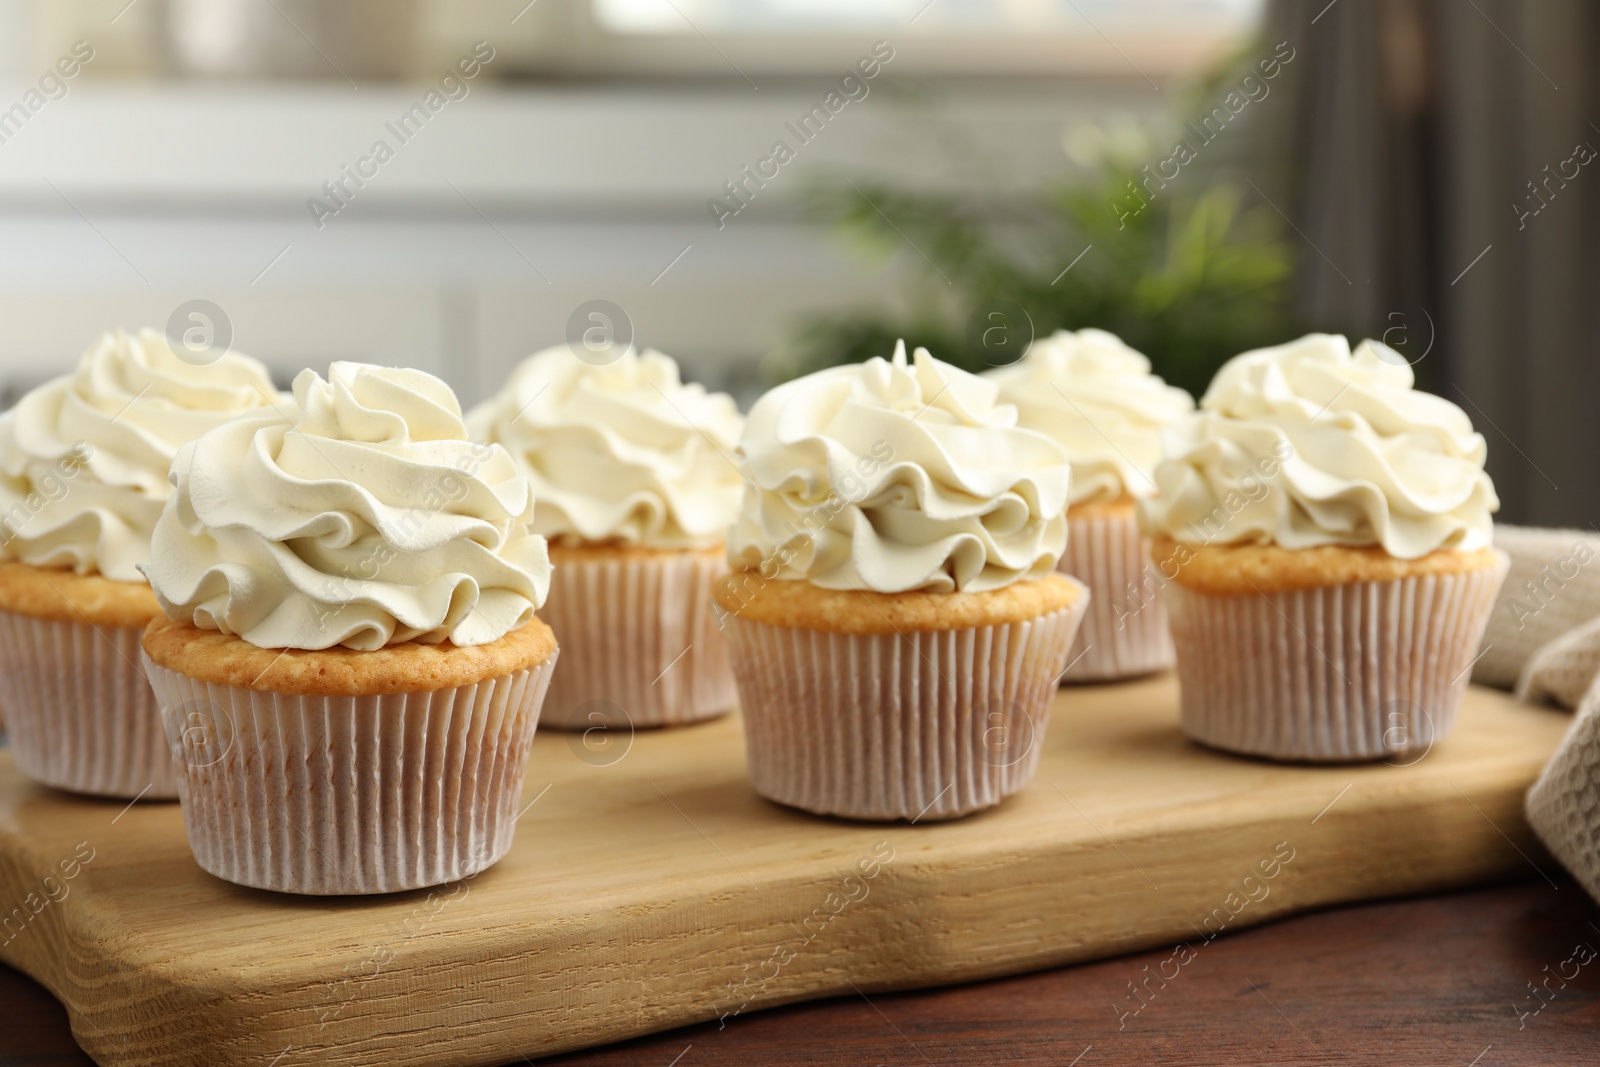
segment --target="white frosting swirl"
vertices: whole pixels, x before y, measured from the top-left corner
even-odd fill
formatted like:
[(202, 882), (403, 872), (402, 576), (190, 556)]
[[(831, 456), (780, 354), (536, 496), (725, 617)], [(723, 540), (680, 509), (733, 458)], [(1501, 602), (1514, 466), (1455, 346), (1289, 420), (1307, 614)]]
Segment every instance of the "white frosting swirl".
[(143, 582), (138, 566), (150, 558), (150, 535), (171, 488), (166, 475), (179, 447), (235, 416), (279, 400), (266, 367), (246, 356), (229, 353), (207, 365), (195, 365), (177, 357), (162, 334), (147, 328), (135, 335), (122, 331), (104, 334), (80, 359), (74, 373), (54, 379), (25, 395), (0, 422), (0, 556), (38, 566), (64, 567), (117, 580)]
[(734, 566), (759, 570), (767, 578), (802, 579), (825, 588), (879, 591), (986, 591), (1050, 573), (1065, 546), (1070, 469), (1062, 448), (1041, 434), (1017, 428), (1015, 408), (997, 404), (995, 383), (944, 364), (919, 347), (910, 366), (901, 342), (892, 357), (819, 371), (773, 389), (754, 404), (740, 445), (741, 467), (748, 481), (742, 512), (729, 541), (729, 560)]
[(533, 527), (546, 537), (583, 542), (615, 541), (655, 548), (711, 548), (722, 544), (739, 507), (743, 481), (731, 457), (743, 424), (732, 397), (681, 382), (677, 362), (656, 351), (625, 350), (613, 363), (592, 366), (563, 344), (524, 359), (498, 395), (472, 411), (467, 421), (475, 439), (504, 445), (522, 465), (537, 499)]
[(1155, 491), (1154, 469), (1161, 457), (1161, 430), (1194, 411), (1194, 402), (1187, 393), (1152, 374), (1149, 360), (1109, 332), (1091, 328), (1074, 332), (1062, 330), (1035, 341), (1017, 363), (985, 372), (999, 387), (999, 400), (1017, 406), (1019, 425), (1046, 434), (1065, 448), (1072, 466), (1070, 504), (1148, 496)]
[(1141, 506), (1145, 528), (1188, 542), (1271, 542), (1290, 549), (1321, 545), (1380, 546), (1395, 558), (1412, 559), (1441, 548), (1475, 549), (1489, 545), (1498, 499), (1484, 467), (1487, 446), (1462, 409), (1440, 397), (1415, 390), (1412, 370), (1402, 356), (1378, 342), (1364, 341), (1352, 354), (1344, 336), (1313, 334), (1286, 345), (1246, 353), (1232, 359), (1218, 373), (1201, 402), (1201, 412), (1166, 432), (1166, 457), (1156, 470), (1159, 495)]
[(162, 608), (172, 617), (241, 637), (259, 647), (317, 649), (340, 645), (365, 651), (404, 641), (485, 644), (526, 623), (547, 594), (549, 570), (545, 539), (529, 530), (534, 501), (527, 481), (504, 448), (469, 442), (457, 399), (445, 383), (422, 371), (335, 362), (326, 381), (308, 369), (295, 378), (293, 403), (278, 411), (238, 418), (184, 448), (173, 465), (175, 491), (157, 523), (148, 575)]

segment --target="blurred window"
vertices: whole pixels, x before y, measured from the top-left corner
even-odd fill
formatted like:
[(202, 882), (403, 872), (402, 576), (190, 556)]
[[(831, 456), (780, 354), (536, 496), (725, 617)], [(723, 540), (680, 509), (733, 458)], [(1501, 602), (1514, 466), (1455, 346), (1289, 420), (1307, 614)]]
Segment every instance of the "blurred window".
[(1034, 33), (1077, 35), (1091, 33), (1090, 20), (1103, 29), (1169, 31), (1177, 27), (1201, 30), (1242, 29), (1255, 22), (1264, 0), (978, 0), (687, 0), (593, 0), (602, 25), (617, 33), (694, 33), (694, 26), (707, 33), (794, 33), (847, 32), (863, 28), (901, 28), (915, 17), (922, 32), (975, 31), (1000, 35)]
[[(755, 67), (805, 65), (794, 57), (810, 48), (818, 58), (831, 51), (828, 44), (869, 34), (918, 44), (920, 73), (1021, 74), (1112, 74), (1158, 76), (1191, 70), (1242, 40), (1259, 22), (1265, 0), (592, 0), (595, 20), (605, 36), (664, 40), (686, 37), (745, 43), (752, 51), (747, 57)], [(789, 61), (763, 65), (764, 43), (785, 47)], [(721, 61), (712, 49), (705, 49), (707, 70)]]

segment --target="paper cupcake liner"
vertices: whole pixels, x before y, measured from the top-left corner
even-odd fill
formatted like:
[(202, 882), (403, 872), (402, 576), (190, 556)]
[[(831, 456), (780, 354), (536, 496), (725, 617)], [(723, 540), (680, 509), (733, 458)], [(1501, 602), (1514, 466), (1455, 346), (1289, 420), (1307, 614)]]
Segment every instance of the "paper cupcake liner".
[(941, 821), (990, 807), (1026, 786), (1035, 774), (1059, 677), (1086, 607), (1086, 593), (1069, 608), (1030, 620), (959, 630), (879, 635), (853, 635), (775, 626), (727, 616), (727, 634), (745, 727), (749, 775), (756, 792), (769, 799), (815, 813), (867, 820)]
[(172, 799), (178, 795), (175, 773), (163, 733), (156, 698), (139, 668), (142, 627), (93, 626), (86, 622), (59, 621), (0, 611), (0, 676), (10, 744), (16, 766), (25, 776), (48, 785), (78, 793), (119, 798)]
[(1075, 516), (1068, 512), (1068, 543), (1057, 570), (1081, 580), (1093, 594), (1077, 640), (1069, 656), (1064, 682), (1095, 682), (1134, 677), (1166, 669), (1174, 664), (1174, 652), (1158, 577), (1150, 563), (1151, 541), (1140, 534), (1135, 514), (1099, 516)]
[(680, 555), (639, 558), (562, 560), (553, 570), (549, 595), (539, 614), (555, 632), (562, 649), (562, 668), (553, 679), (543, 719), (548, 728), (586, 729), (600, 722), (615, 729), (618, 717), (633, 726), (652, 727), (689, 723), (723, 715), (735, 706), (736, 692), (724, 642), (711, 608), (711, 581), (725, 570), (720, 558), (686, 552)]
[(1183, 729), (1193, 739), (1216, 748), (1286, 760), (1330, 762), (1417, 758), (1453, 727), (1471, 664), (1508, 565), (1503, 553), (1496, 567), (1474, 571), (1249, 595), (1213, 595), (1170, 583), (1164, 588), (1177, 655)]
[(447, 883), (485, 869), (503, 856), (511, 846), (527, 758), (556, 655), (534, 667), (470, 685), (430, 692), (354, 697), (273, 694), (201, 682), (145, 659), (178, 774), (178, 789), (190, 847), (201, 868), (229, 882), (287, 893), (325, 895), (385, 893)]
[(1527, 794), (1525, 805), (1528, 821), (1544, 845), (1596, 900), (1600, 900), (1600, 714), (1592, 709), (1580, 712), (1556, 752)]

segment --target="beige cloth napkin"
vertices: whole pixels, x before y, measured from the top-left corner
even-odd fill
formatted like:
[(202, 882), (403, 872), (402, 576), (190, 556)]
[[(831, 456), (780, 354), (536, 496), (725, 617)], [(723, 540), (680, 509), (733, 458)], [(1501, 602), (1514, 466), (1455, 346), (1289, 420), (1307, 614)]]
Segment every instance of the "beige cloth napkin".
[[(1495, 527), (1495, 544), (1511, 556), (1511, 567), (1489, 621), (1479, 659), (1473, 671), (1473, 681), (1506, 689), (1518, 685), (1532, 659), (1551, 643), (1600, 617), (1600, 533), (1569, 530), (1520, 527), (1500, 524)], [(1576, 697), (1559, 701), (1568, 707), (1576, 707)]]
[(1496, 526), (1495, 543), (1512, 557), (1511, 569), (1489, 623), (1473, 678), (1477, 683), (1515, 687), (1519, 699), (1555, 703), (1577, 712), (1569, 732), (1526, 796), (1526, 812), (1531, 825), (1549, 850), (1596, 900), (1600, 900), (1600, 532)]

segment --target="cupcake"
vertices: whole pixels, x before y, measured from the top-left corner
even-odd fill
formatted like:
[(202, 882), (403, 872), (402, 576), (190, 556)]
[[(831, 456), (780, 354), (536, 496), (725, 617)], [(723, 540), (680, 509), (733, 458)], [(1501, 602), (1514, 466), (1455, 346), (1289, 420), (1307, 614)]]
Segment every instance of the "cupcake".
[(1220, 370), (1193, 417), (1166, 432), (1165, 457), (1156, 469), (1157, 495), (1141, 502), (1141, 519), (1154, 540), (1177, 653), (1183, 729), (1197, 741), (1221, 749), (1288, 760), (1328, 762), (1417, 757), (1450, 730), (1508, 559), (1491, 545), (1495, 490), (1484, 470), (1487, 445), (1458, 406), (1413, 388), (1413, 372), (1398, 352), (1367, 340), (1352, 353), (1344, 337), (1315, 334), (1289, 344), (1238, 355)]
[(546, 542), (529, 528), (534, 503), (528, 483), (504, 449), (469, 442), (456, 397), (442, 381), (420, 371), (335, 362), (325, 381), (309, 369), (298, 375), (286, 412), (239, 417), (182, 449), (172, 467), (174, 490), (156, 525), (147, 575), (164, 614), (145, 629), (142, 648), (177, 766), (185, 826), (198, 865), (226, 881), (277, 891), (318, 895), (380, 893), (444, 883), (483, 870), (510, 847), (524, 768), (556, 653), (554, 636), (534, 615), (548, 588)]
[(1014, 408), (996, 404), (996, 385), (936, 360), (920, 347), (909, 363), (902, 342), (891, 358), (824, 370), (777, 387), (755, 403), (738, 449), (747, 485), (727, 555), (735, 571), (713, 588), (738, 685), (752, 784), (766, 798), (815, 813), (874, 820), (949, 819), (995, 805), (1027, 784), (1036, 769), (1055, 688), (1089, 598), (1081, 583), (1055, 571), (1067, 538), (1068, 458), (1045, 436), (1017, 427)]
[(1148, 359), (1105, 330), (1087, 329), (1075, 332), (1061, 331), (1033, 343), (1018, 362), (986, 373), (999, 387), (999, 399), (1018, 408), (1018, 425), (1047, 435), (1063, 447), (1072, 463), (1071, 488), (1067, 512), (1068, 538), (1059, 569), (1085, 582), (1093, 595), (1063, 680), (1070, 682), (1107, 681), (1150, 673), (1172, 666), (1173, 652), (1158, 582), (1149, 565), (1151, 544), (1138, 527), (1137, 501), (1155, 492), (1154, 468), (1161, 455), (1161, 431), (1193, 412), (1193, 398), (1151, 373)]
[(731, 710), (736, 698), (725, 646), (710, 611), (710, 583), (723, 571), (724, 538), (739, 508), (742, 481), (731, 457), (743, 423), (731, 397), (680, 381), (677, 363), (657, 351), (622, 350), (615, 360), (600, 366), (579, 358), (564, 345), (531, 356), (517, 368), (499, 394), (473, 411), (468, 420), (476, 439), (505, 446), (522, 466), (537, 499), (533, 527), (549, 539), (554, 569), (548, 601), (541, 613), (563, 645), (563, 669), (552, 681), (544, 723), (570, 729), (683, 724), (714, 717)]
[(154, 698), (139, 668), (139, 635), (160, 609), (138, 566), (149, 559), (152, 529), (170, 492), (167, 471), (179, 447), (241, 413), (265, 409), (279, 398), (266, 369), (254, 359), (231, 353), (200, 366), (179, 357), (159, 332), (106, 333), (82, 356), (75, 370), (30, 392), (0, 418), (0, 668), (9, 684), (0, 688), (15, 764), (34, 780), (74, 792), (124, 798), (173, 798), (177, 789)]

